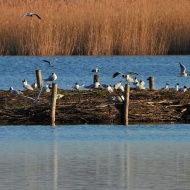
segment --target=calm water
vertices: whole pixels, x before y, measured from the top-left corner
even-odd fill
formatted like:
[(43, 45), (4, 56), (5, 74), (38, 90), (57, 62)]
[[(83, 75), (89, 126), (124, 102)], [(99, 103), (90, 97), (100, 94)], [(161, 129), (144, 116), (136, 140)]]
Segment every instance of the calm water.
[[(100, 82), (103, 84), (114, 84), (121, 80), (121, 77), (119, 76), (113, 79), (112, 76), (115, 71), (119, 71), (125, 73), (132, 71), (137, 72), (145, 77), (138, 80), (145, 80), (147, 89), (149, 86), (147, 80), (148, 77), (153, 76), (155, 79), (155, 88), (158, 89), (163, 88), (166, 82), (170, 84), (170, 87), (174, 87), (178, 82), (181, 87), (185, 86), (190, 87), (190, 78), (188, 77), (183, 78), (179, 76), (180, 69), (179, 62), (183, 63), (187, 68), (187, 72), (190, 71), (190, 56), (96, 56), (72, 56), (44, 57), (36, 56), (38, 57), (26, 56), (0, 56), (0, 73), (1, 71), (0, 80), (0, 89), (9, 89), (10, 85), (16, 89), (23, 89), (21, 80), (27, 79), (30, 84), (36, 81), (36, 76), (35, 71), (40, 68), (42, 71), (43, 78), (47, 78), (54, 71), (58, 76), (57, 82), (59, 88), (67, 89), (71, 88), (67, 85), (75, 86), (73, 85), (77, 82), (80, 84), (90, 85), (93, 81), (93, 74), (91, 71), (94, 67), (98, 67), (101, 70), (99, 74), (100, 78)], [(41, 60), (46, 59), (52, 61), (58, 59), (53, 68), (48, 66), (49, 65)]]
[(76, 190), (125, 190), (158, 190), (162, 189), (167, 190), (189, 190), (190, 184), (190, 125), (152, 125), (142, 126), (136, 125), (126, 126), (82, 126), (58, 126), (54, 128), (50, 126), (0, 126), (0, 189), (5, 190), (19, 190), (23, 189), (30, 190), (38, 189), (43, 190), (75, 189)]

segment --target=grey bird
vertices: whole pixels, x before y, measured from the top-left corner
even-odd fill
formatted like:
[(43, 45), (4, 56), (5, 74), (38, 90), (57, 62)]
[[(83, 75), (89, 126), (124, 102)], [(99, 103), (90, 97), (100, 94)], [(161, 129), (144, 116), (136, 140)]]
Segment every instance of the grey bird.
[(54, 67), (54, 63), (59, 59), (55, 59), (54, 61), (45, 60), (41, 60), (49, 64), (50, 67)]
[(52, 82), (57, 79), (57, 75), (55, 73), (51, 73), (53, 74), (51, 75), (46, 79), (42, 79), (45, 81), (51, 81)]

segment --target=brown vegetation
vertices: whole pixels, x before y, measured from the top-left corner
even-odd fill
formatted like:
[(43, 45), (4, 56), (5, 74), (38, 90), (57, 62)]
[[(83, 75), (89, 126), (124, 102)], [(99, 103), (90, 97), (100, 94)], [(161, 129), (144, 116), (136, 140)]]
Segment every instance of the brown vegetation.
[[(63, 98), (57, 100), (56, 111), (56, 125), (79, 124), (115, 124), (113, 125), (123, 124), (123, 111), (124, 105), (111, 99), (117, 94), (109, 94), (105, 92), (105, 90), (98, 89), (94, 90), (76, 91), (65, 91), (58, 88), (58, 93), (65, 94)], [(131, 90), (130, 93), (129, 116), (129, 124), (138, 123), (144, 124), (153, 123), (190, 123), (190, 92), (178, 92), (159, 90), (152, 91), (148, 90)], [(0, 91), (0, 121), (1, 125), (28, 125), (32, 124), (39, 125), (50, 125), (50, 107), (51, 93), (43, 93), (41, 94), (39, 103), (35, 103), (29, 99), (19, 96), (13, 95), (6, 91)], [(24, 92), (25, 95), (31, 97), (35, 97), (38, 92), (36, 90), (31, 92)]]
[[(1, 0), (0, 5), (0, 55), (153, 55), (176, 54), (190, 54), (190, 12), (189, 10), (190, 4), (189, 0), (97, 0), (5, 0)], [(31, 18), (27, 17), (20, 19), (25, 12), (33, 12), (37, 13), (42, 17), (42, 21), (34, 17)]]

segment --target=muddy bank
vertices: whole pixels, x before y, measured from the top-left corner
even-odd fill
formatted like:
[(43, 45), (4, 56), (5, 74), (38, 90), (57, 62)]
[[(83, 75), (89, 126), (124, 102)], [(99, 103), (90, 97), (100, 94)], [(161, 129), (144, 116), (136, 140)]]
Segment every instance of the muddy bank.
[[(123, 103), (113, 100), (113, 97), (117, 95), (116, 93), (109, 94), (100, 89), (96, 90), (82, 91), (71, 91), (58, 89), (58, 93), (64, 95), (62, 98), (57, 100), (56, 109), (56, 125), (77, 124), (123, 124), (123, 115), (124, 109)], [(190, 92), (179, 92), (155, 90), (155, 91), (144, 90), (140, 91), (135, 90), (131, 90), (130, 93), (129, 118), (129, 124), (138, 123), (190, 123)], [(51, 93), (42, 93), (40, 97), (40, 101), (35, 104), (32, 100), (25, 97), (11, 94), (7, 91), (0, 91), (0, 119), (1, 125), (50, 125), (50, 111)], [(24, 95), (29, 97), (36, 98), (38, 91), (31, 91), (29, 92), (24, 92)]]

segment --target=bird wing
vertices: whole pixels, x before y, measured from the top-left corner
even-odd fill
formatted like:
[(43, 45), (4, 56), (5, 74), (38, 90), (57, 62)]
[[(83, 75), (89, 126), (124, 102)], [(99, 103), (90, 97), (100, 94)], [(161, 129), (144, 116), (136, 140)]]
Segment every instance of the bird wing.
[(186, 69), (186, 68), (183, 64), (179, 62), (181, 70), (181, 73), (185, 73)]
[(45, 62), (49, 63), (50, 65), (50, 61), (46, 60), (42, 60)]
[(123, 73), (119, 72), (115, 72), (112, 77), (113, 78), (114, 78), (120, 74), (123, 75)]
[(27, 13), (23, 15), (19, 18), (22, 19), (25, 15), (26, 17)]
[(138, 75), (142, 77), (143, 77), (143, 76), (135, 72), (129, 72), (125, 75), (132, 75), (133, 74)]
[(34, 13), (31, 14), (37, 16), (41, 21), (41, 18), (38, 14)]

